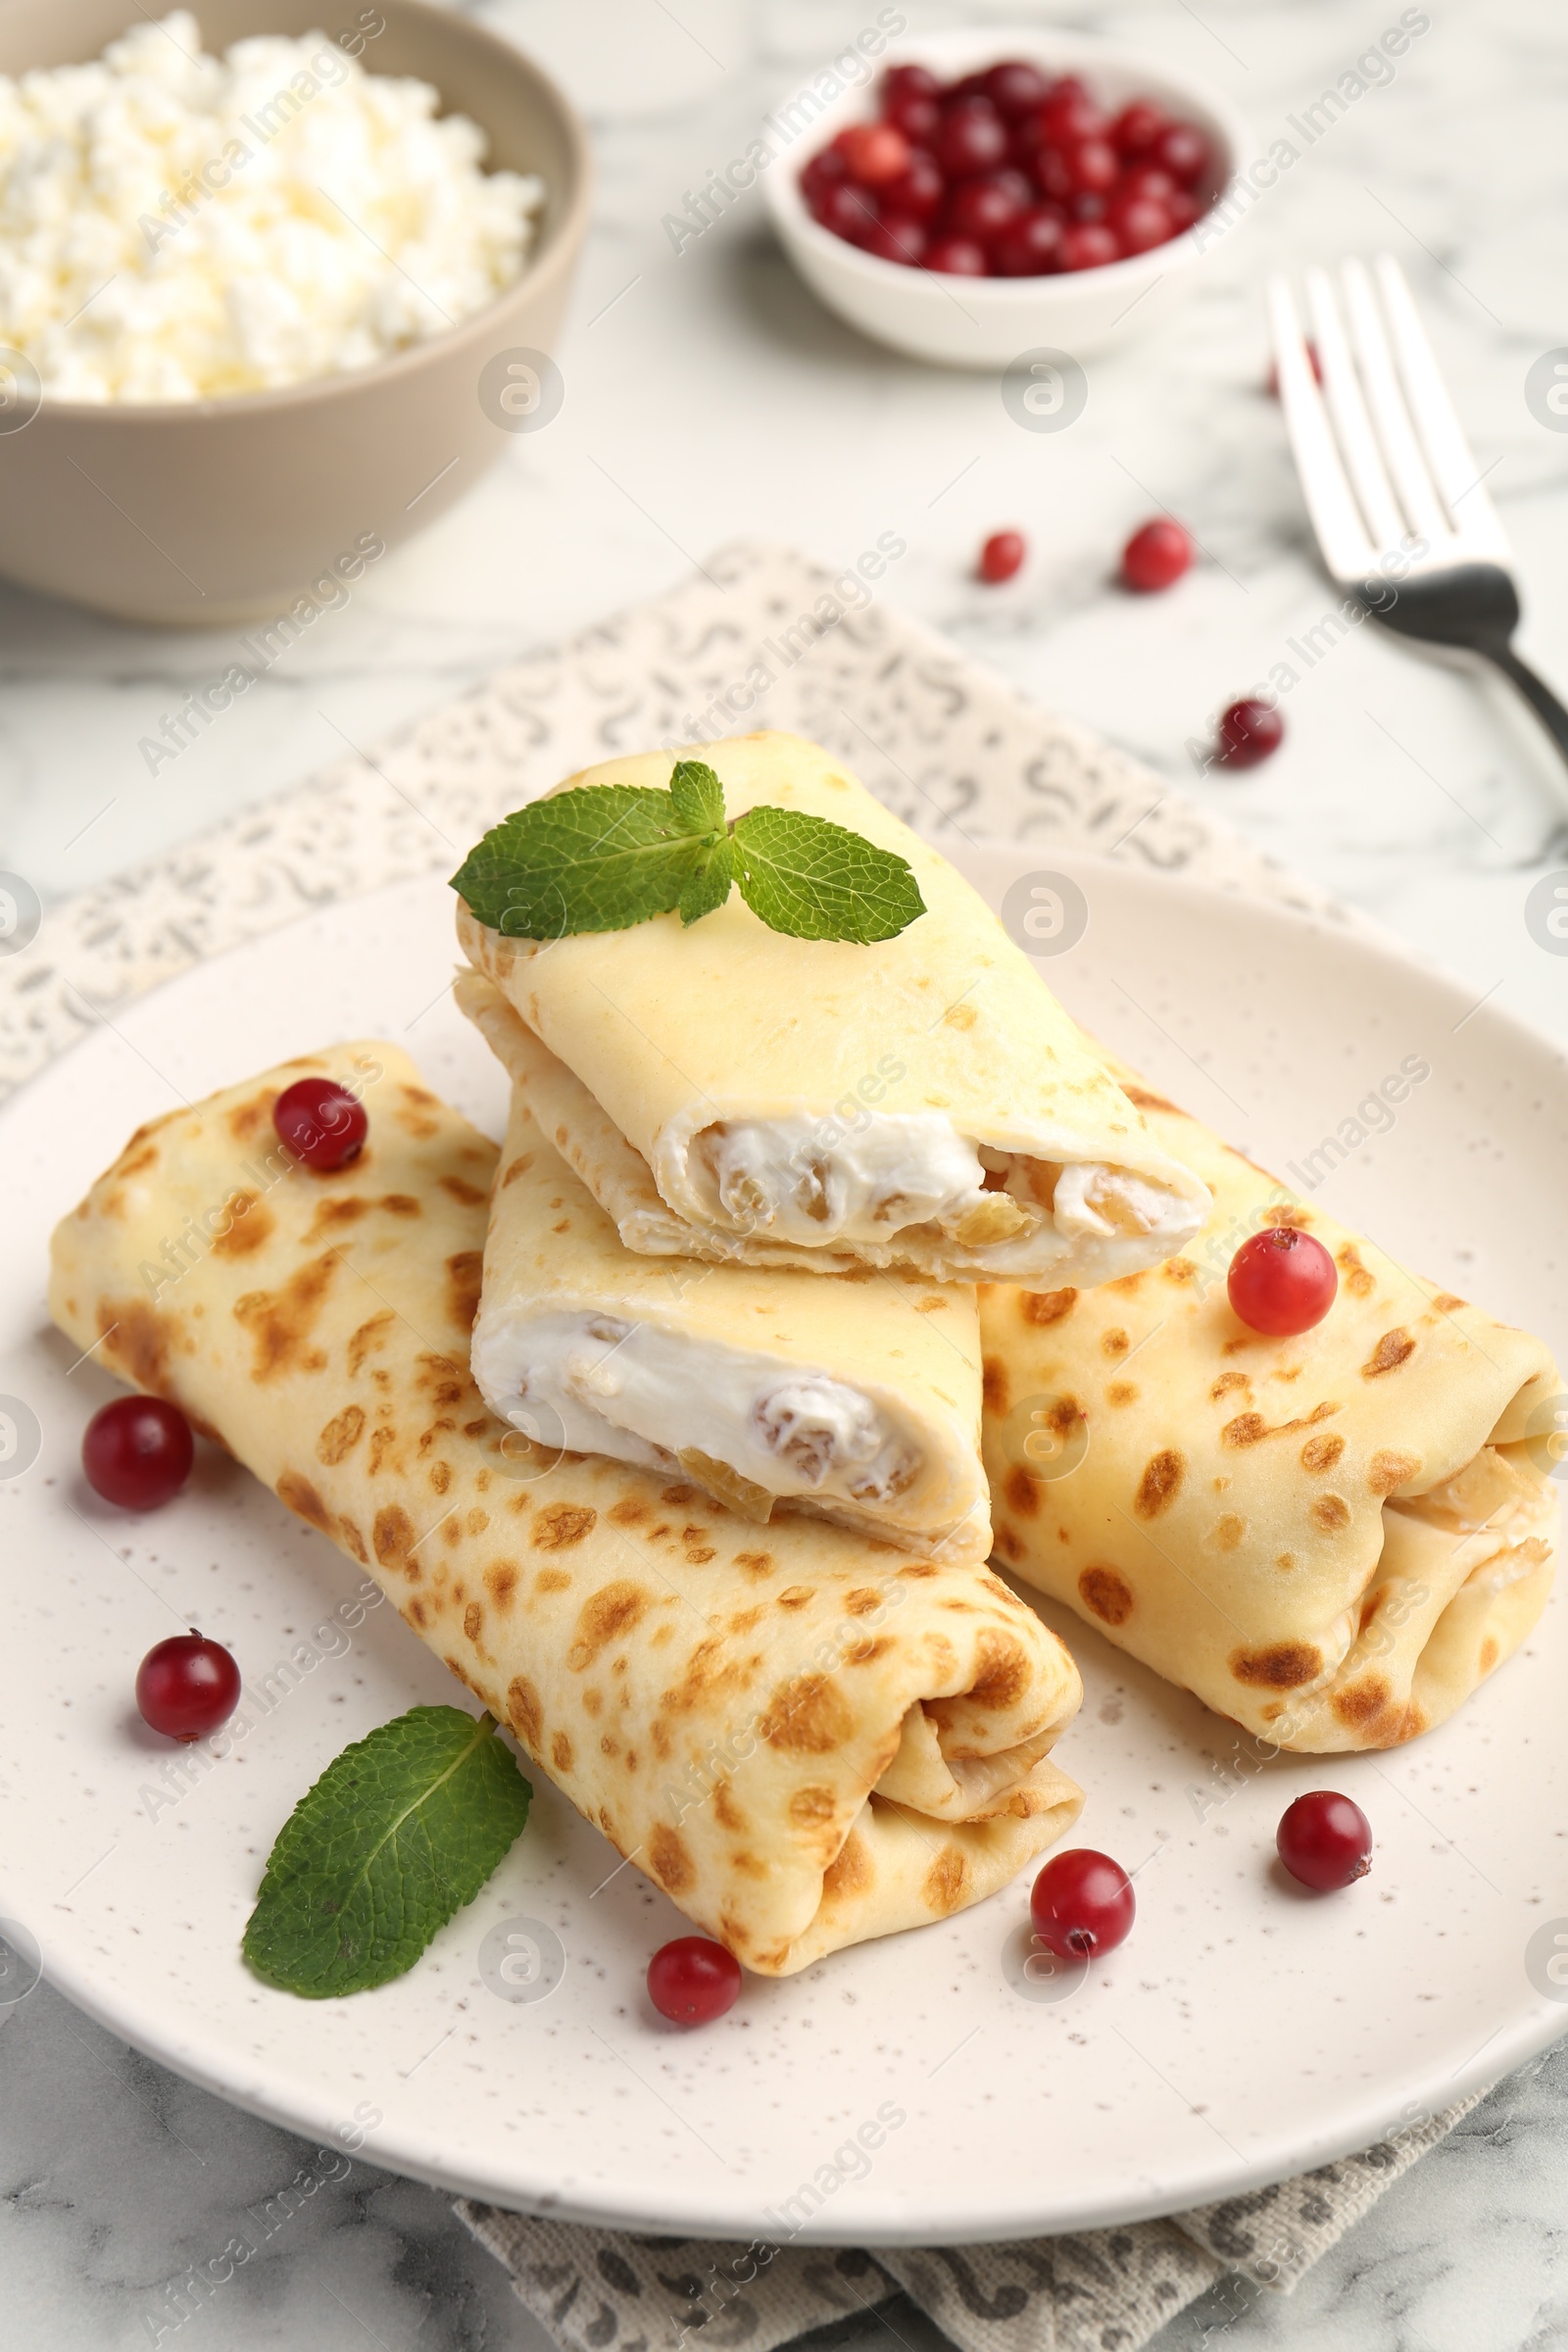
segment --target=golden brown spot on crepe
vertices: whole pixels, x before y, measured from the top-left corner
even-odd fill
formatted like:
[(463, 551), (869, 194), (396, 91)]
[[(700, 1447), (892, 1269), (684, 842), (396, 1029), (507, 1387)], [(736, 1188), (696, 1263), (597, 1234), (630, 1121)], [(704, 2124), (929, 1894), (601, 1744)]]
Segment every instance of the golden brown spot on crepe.
[(422, 1203), (415, 1197), (403, 1194), (390, 1194), (382, 1198), (378, 1204), (384, 1211), (400, 1217), (411, 1218), (423, 1215)]
[(1329, 1470), (1339, 1461), (1345, 1449), (1345, 1439), (1338, 1434), (1309, 1439), (1301, 1447), (1299, 1459), (1309, 1472), (1320, 1473)]
[(470, 1601), (466, 1608), (463, 1621), (464, 1634), (470, 1642), (477, 1643), (483, 1621), (482, 1605), (476, 1601)]
[(608, 1733), (601, 1737), (600, 1745), (601, 1752), (612, 1760), (617, 1759), (621, 1754), (620, 1743)]
[(1130, 1345), (1128, 1332), (1120, 1327), (1114, 1327), (1102, 1333), (1101, 1345), (1103, 1352), (1113, 1358), (1125, 1352)]
[(1432, 1304), (1439, 1312), (1451, 1313), (1465, 1307), (1468, 1302), (1463, 1298), (1453, 1294), (1445, 1292), (1435, 1297)]
[(869, 1888), (874, 1882), (874, 1874), (868, 1850), (859, 1836), (852, 1831), (834, 1860), (828, 1866), (823, 1877), (823, 1899), (843, 1899)]
[(477, 1313), (482, 1280), (482, 1252), (477, 1250), (456, 1252), (446, 1260), (448, 1280), (447, 1304), (450, 1317), (462, 1330), (470, 1331)]
[(250, 1377), (261, 1383), (298, 1363), (306, 1354), (306, 1345), (320, 1314), (337, 1269), (336, 1254), (329, 1252), (299, 1267), (279, 1290), (247, 1293), (234, 1303), (233, 1318), (250, 1334), (254, 1352)]
[(526, 1152), (509, 1164), (502, 1177), (500, 1189), (505, 1189), (530, 1170), (534, 1163), (534, 1155)]
[(1106, 1291), (1126, 1295), (1136, 1295), (1145, 1282), (1148, 1269), (1135, 1272), (1127, 1276), (1119, 1278), (1102, 1287)]
[(737, 1874), (756, 1879), (762, 1879), (768, 1876), (767, 1866), (754, 1854), (745, 1850), (732, 1851), (729, 1857), (730, 1866)]
[(430, 1115), (430, 1111), (439, 1108), (438, 1100), (423, 1090), (402, 1083), (398, 1089), (402, 1102), (394, 1105), (393, 1114), (405, 1131), (418, 1140), (430, 1140), (439, 1133), (439, 1121)]
[(540, 1511), (533, 1527), (531, 1539), (534, 1547), (543, 1550), (556, 1550), (571, 1547), (583, 1540), (595, 1525), (597, 1514), (592, 1507), (559, 1503)]
[(363, 1408), (356, 1404), (347, 1407), (323, 1427), (317, 1442), (317, 1459), (325, 1466), (334, 1466), (341, 1462), (359, 1442), (366, 1425), (366, 1416)]
[(1186, 1465), (1183, 1455), (1174, 1449), (1165, 1449), (1153, 1455), (1147, 1464), (1135, 1496), (1135, 1509), (1144, 1518), (1154, 1518), (1176, 1497), (1181, 1486)]
[(967, 1002), (959, 1002), (950, 1006), (943, 1015), (944, 1023), (965, 1032), (974, 1028), (978, 1016), (975, 1007)]
[(915, 1303), (915, 1311), (923, 1314), (946, 1310), (949, 1301), (940, 1293), (932, 1293), (924, 1296)]
[(309, 1479), (291, 1470), (285, 1470), (280, 1475), (275, 1488), (279, 1497), (289, 1509), (324, 1533), (331, 1533), (332, 1516), (318, 1492)]
[(985, 1409), (999, 1415), (1006, 1411), (1008, 1393), (1008, 1381), (1006, 1368), (1000, 1358), (986, 1356), (983, 1360), (982, 1371), (983, 1402)]
[(719, 1780), (713, 1785), (712, 1799), (714, 1814), (721, 1827), (732, 1834), (743, 1834), (747, 1827), (747, 1819), (735, 1803), (727, 1780)]
[(685, 1546), (684, 1556), (688, 1564), (696, 1566), (705, 1565), (716, 1556), (715, 1547), (694, 1544), (688, 1542)]
[(136, 1147), (146, 1129), (138, 1130), (118, 1164), (118, 1173), (123, 1179), (143, 1172), (158, 1162), (160, 1154), (157, 1145), (148, 1142), (139, 1152)]
[(1015, 1564), (1025, 1558), (1025, 1545), (1010, 1529), (1000, 1528), (996, 1536), (997, 1546), (1006, 1559)]
[(968, 1865), (965, 1857), (956, 1846), (943, 1846), (930, 1868), (922, 1885), (922, 1893), (927, 1906), (939, 1916), (947, 1916), (956, 1909), (962, 1901), (968, 1878)]
[(1221, 1443), (1237, 1447), (1245, 1447), (1259, 1442), (1269, 1434), (1267, 1424), (1262, 1414), (1252, 1411), (1236, 1417), (1226, 1424), (1220, 1432)]
[(1325, 1533), (1336, 1533), (1348, 1526), (1350, 1518), (1349, 1508), (1345, 1498), (1337, 1494), (1329, 1493), (1316, 1499), (1311, 1506), (1310, 1516), (1316, 1526)]
[(437, 1495), (445, 1494), (451, 1486), (452, 1472), (450, 1465), (443, 1460), (434, 1462), (430, 1467), (429, 1482)]
[(819, 1785), (808, 1785), (795, 1790), (790, 1797), (788, 1810), (792, 1822), (803, 1828), (819, 1827), (833, 1820), (837, 1810), (837, 1802), (833, 1789)]
[(1209, 1390), (1210, 1400), (1218, 1402), (1226, 1396), (1236, 1391), (1249, 1389), (1250, 1385), (1249, 1376), (1237, 1369), (1222, 1374)]
[(536, 1593), (547, 1594), (569, 1590), (573, 1579), (568, 1572), (558, 1569), (547, 1569), (539, 1572), (534, 1587)]
[(1362, 1378), (1371, 1379), (1400, 1367), (1414, 1353), (1416, 1343), (1404, 1328), (1396, 1328), (1381, 1336), (1369, 1359), (1361, 1368)]
[(981, 1637), (977, 1646), (978, 1673), (965, 1697), (970, 1704), (980, 1708), (1005, 1710), (1017, 1704), (1029, 1690), (1032, 1677), (1029, 1657), (1012, 1636), (989, 1628)]
[(537, 1750), (542, 1740), (542, 1709), (539, 1694), (533, 1683), (525, 1677), (513, 1678), (508, 1688), (507, 1700), (508, 1720), (529, 1749)]
[(649, 1508), (647, 1504), (633, 1497), (627, 1497), (610, 1508), (607, 1515), (612, 1522), (623, 1526), (635, 1526), (649, 1516)]
[(374, 1348), (379, 1348), (388, 1335), (395, 1321), (394, 1313), (387, 1311), (373, 1316), (354, 1332), (348, 1346), (348, 1367), (351, 1374), (356, 1376), (361, 1371), (367, 1356)]
[(1376, 1288), (1375, 1276), (1363, 1265), (1356, 1244), (1347, 1242), (1336, 1254), (1336, 1261), (1343, 1274), (1346, 1288), (1353, 1298), (1363, 1298), (1371, 1294)]
[(401, 1505), (391, 1505), (377, 1511), (372, 1530), (372, 1543), (377, 1560), (383, 1567), (397, 1567), (416, 1579), (419, 1573), (418, 1562), (412, 1556), (416, 1536), (412, 1520)]
[(1130, 1102), (1142, 1110), (1151, 1110), (1179, 1116), (1183, 1116), (1178, 1106), (1159, 1095), (1135, 1084), (1123, 1083), (1120, 1090)]
[(553, 1737), (551, 1744), (551, 1761), (556, 1771), (564, 1774), (571, 1772), (574, 1758), (572, 1743), (567, 1732), (558, 1731)]
[(520, 1573), (517, 1565), (510, 1561), (496, 1561), (487, 1566), (483, 1573), (484, 1584), (493, 1602), (501, 1613), (506, 1614), (513, 1604)]
[(1037, 1482), (1021, 1464), (1008, 1471), (1004, 1487), (1004, 1498), (1011, 1509), (1020, 1517), (1031, 1518), (1037, 1515), (1040, 1505)]
[(895, 1643), (892, 1638), (885, 1636), (874, 1640), (868, 1637), (862, 1637), (846, 1646), (843, 1655), (845, 1665), (862, 1665), (871, 1663), (894, 1648)]
[(1334, 1713), (1348, 1729), (1364, 1730), (1389, 1708), (1392, 1700), (1392, 1690), (1386, 1679), (1381, 1674), (1368, 1674), (1336, 1694), (1332, 1701)]
[(1494, 1637), (1489, 1636), (1483, 1642), (1479, 1655), (1480, 1672), (1484, 1675), (1489, 1674), (1497, 1663), (1499, 1652), (1499, 1644)]
[(485, 1191), (456, 1173), (449, 1172), (439, 1179), (440, 1187), (461, 1203), (471, 1206), (483, 1205), (488, 1197)]
[(855, 1717), (836, 1684), (821, 1674), (804, 1674), (792, 1678), (777, 1687), (759, 1727), (768, 1743), (781, 1751), (818, 1754), (832, 1752), (852, 1737)]
[(807, 1605), (813, 1596), (814, 1589), (802, 1586), (795, 1586), (784, 1590), (775, 1596), (776, 1605), (782, 1609), (795, 1610)]
[(368, 1555), (363, 1535), (355, 1521), (346, 1515), (339, 1515), (336, 1523), (341, 1541), (361, 1564), (368, 1564)]
[(1236, 1550), (1247, 1534), (1247, 1520), (1235, 1513), (1225, 1513), (1215, 1522), (1210, 1532), (1209, 1540), (1217, 1549), (1226, 1553)]
[(399, 1441), (396, 1429), (391, 1426), (382, 1426), (372, 1430), (368, 1462), (368, 1473), (372, 1478), (379, 1473), (387, 1459), (397, 1452)]
[(1285, 1690), (1298, 1688), (1316, 1679), (1324, 1666), (1318, 1647), (1298, 1642), (1280, 1643), (1258, 1651), (1238, 1650), (1232, 1653), (1229, 1663), (1231, 1672), (1238, 1681), (1256, 1687)]
[(696, 1869), (688, 1849), (678, 1834), (665, 1824), (658, 1824), (649, 1838), (647, 1849), (650, 1874), (673, 1896), (690, 1889), (696, 1883)]
[(753, 1575), (764, 1575), (771, 1572), (775, 1564), (769, 1552), (746, 1550), (734, 1554), (734, 1564)]
[(1159, 1270), (1167, 1280), (1180, 1284), (1196, 1280), (1199, 1269), (1193, 1261), (1180, 1255), (1167, 1260)]
[[(941, 1572), (934, 1563), (916, 1561), (903, 1566), (897, 1571), (901, 1579), (933, 1579)], [(885, 1548), (879, 1544), (876, 1548)]]
[(242, 1143), (249, 1140), (269, 1117), (276, 1091), (269, 1089), (246, 1102), (236, 1105), (226, 1114), (226, 1123), (231, 1134)]
[(1421, 1466), (1420, 1458), (1395, 1449), (1380, 1449), (1374, 1453), (1368, 1466), (1367, 1482), (1369, 1489), (1375, 1495), (1388, 1496), (1418, 1472)]
[(633, 1629), (651, 1606), (651, 1594), (631, 1580), (616, 1580), (595, 1592), (584, 1604), (577, 1621), (575, 1639), (566, 1658), (572, 1672), (584, 1672), (610, 1642)]
[(424, 1599), (420, 1596), (416, 1596), (405, 1605), (402, 1612), (406, 1619), (422, 1631), (428, 1626), (428, 1612)]
[(325, 1199), (318, 1204), (311, 1226), (305, 1237), (306, 1246), (312, 1246), (353, 1224), (368, 1213), (370, 1204), (362, 1198), (351, 1196)]
[(844, 1596), (843, 1607), (846, 1613), (857, 1616), (865, 1615), (882, 1605), (883, 1595), (876, 1588), (855, 1588)]
[(699, 1499), (699, 1491), (695, 1486), (685, 1483), (678, 1483), (662, 1491), (661, 1499), (668, 1506), (676, 1508), (685, 1506)]
[(1134, 1594), (1117, 1569), (1102, 1565), (1093, 1565), (1082, 1572), (1078, 1580), (1078, 1590), (1085, 1605), (1093, 1615), (1108, 1625), (1119, 1626), (1127, 1620), (1134, 1608)]
[(1037, 1327), (1050, 1327), (1071, 1313), (1079, 1295), (1075, 1287), (1056, 1291), (1040, 1294), (1025, 1292), (1019, 1293), (1019, 1311), (1024, 1321)]
[[(263, 1246), (275, 1228), (276, 1221), (271, 1211), (254, 1192), (238, 1192), (225, 1204), (230, 1221), (227, 1226), (212, 1238), (212, 1253), (225, 1260), (239, 1258), (253, 1253)], [(308, 1242), (317, 1238), (313, 1234), (306, 1237)]]
[(1111, 1382), (1106, 1389), (1106, 1400), (1113, 1405), (1122, 1405), (1136, 1400), (1140, 1393), (1135, 1383), (1123, 1382)]

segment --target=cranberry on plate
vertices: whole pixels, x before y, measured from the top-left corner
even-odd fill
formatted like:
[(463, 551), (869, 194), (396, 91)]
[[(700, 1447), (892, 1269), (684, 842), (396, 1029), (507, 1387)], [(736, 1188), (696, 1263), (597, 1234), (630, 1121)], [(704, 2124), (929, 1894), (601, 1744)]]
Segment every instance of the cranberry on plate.
[(1015, 530), (1008, 529), (993, 534), (983, 543), (976, 570), (980, 579), (990, 584), (1000, 584), (1013, 577), (1021, 567), (1026, 556), (1026, 544), (1022, 534)]
[(1154, 250), (1193, 224), (1202, 208), (1196, 192), (1211, 171), (1207, 136), (1150, 101), (1134, 98), (1112, 116), (1078, 75), (1053, 77), (1025, 60), (1006, 59), (945, 83), (923, 66), (889, 68), (878, 89), (879, 118), (848, 125), (801, 171), (801, 190), (811, 216), (827, 230), (882, 261), (956, 275), (1017, 278), (1091, 269)]
[(128, 1510), (160, 1508), (183, 1487), (192, 1467), (194, 1448), (191, 1429), (183, 1414), (172, 1404), (157, 1397), (134, 1396), (118, 1398), (95, 1412), (82, 1437), (82, 1467), (88, 1483), (103, 1498)]
[(727, 1948), (705, 1937), (695, 1936), (675, 1938), (656, 1952), (647, 1971), (648, 1991), (655, 2008), (670, 2022), (687, 2026), (710, 2023), (732, 2007), (741, 1989), (741, 1969)]
[(137, 1673), (135, 1690), (139, 1712), (153, 1730), (185, 1743), (213, 1733), (233, 1714), (241, 1693), (241, 1679), (235, 1661), (226, 1646), (204, 1638), (194, 1627), (189, 1634), (161, 1641), (143, 1659)]
[(1119, 1945), (1132, 1930), (1137, 1907), (1131, 1883), (1123, 1868), (1110, 1857), (1092, 1849), (1074, 1849), (1054, 1855), (1037, 1875), (1031, 1893), (1031, 1916), (1035, 1933), (1053, 1953), (1063, 1959), (1099, 1957)]
[(1236, 1250), (1227, 1277), (1228, 1298), (1235, 1314), (1251, 1329), (1270, 1336), (1298, 1336), (1321, 1322), (1332, 1307), (1337, 1292), (1337, 1271), (1331, 1253), (1313, 1237), (1290, 1225), (1272, 1225), (1251, 1236)]
[(1317, 1790), (1298, 1796), (1282, 1817), (1277, 1830), (1277, 1850), (1285, 1869), (1301, 1884), (1320, 1891), (1339, 1890), (1367, 1876), (1374, 1841), (1368, 1818), (1354, 1802), (1337, 1791)]
[(1190, 566), (1193, 555), (1189, 536), (1179, 523), (1168, 517), (1158, 517), (1143, 525), (1127, 542), (1122, 554), (1122, 575), (1128, 587), (1143, 593), (1162, 591), (1174, 584)]
[(1284, 738), (1283, 718), (1275, 705), (1255, 698), (1244, 698), (1230, 705), (1222, 713), (1218, 725), (1220, 762), (1235, 767), (1252, 766), (1273, 755)]

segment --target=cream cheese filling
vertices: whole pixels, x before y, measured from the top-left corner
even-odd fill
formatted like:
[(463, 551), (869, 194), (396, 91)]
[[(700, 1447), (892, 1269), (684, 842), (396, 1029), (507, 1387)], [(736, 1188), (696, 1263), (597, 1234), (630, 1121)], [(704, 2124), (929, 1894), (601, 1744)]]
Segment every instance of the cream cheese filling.
[(821, 1372), (750, 1350), (712, 1348), (650, 1324), (590, 1313), (559, 1313), (531, 1317), (481, 1315), (473, 1336), (472, 1369), (489, 1408), (545, 1446), (597, 1453), (674, 1473), (696, 1452), (771, 1496), (806, 1497), (905, 1518), (897, 1506), (915, 1487), (925, 1463), (917, 1433), (863, 1393)]
[(884, 1243), (910, 1226), (933, 1229), (952, 1245), (984, 1258), (989, 1271), (1037, 1270), (1044, 1259), (1078, 1253), (1090, 1243), (1096, 1255), (1144, 1266), (1175, 1252), (1200, 1226), (1204, 1207), (1152, 1179), (1097, 1161), (1058, 1163), (976, 1146), (939, 1112), (870, 1114), (857, 1130), (825, 1140), (822, 1121), (802, 1115), (717, 1122), (695, 1137), (688, 1171), (706, 1214), (731, 1230), (809, 1247)]

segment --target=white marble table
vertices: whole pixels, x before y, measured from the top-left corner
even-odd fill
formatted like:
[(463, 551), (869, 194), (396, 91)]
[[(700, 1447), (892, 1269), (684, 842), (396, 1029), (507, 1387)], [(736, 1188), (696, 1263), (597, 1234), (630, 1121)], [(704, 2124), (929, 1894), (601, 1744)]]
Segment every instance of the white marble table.
[[(223, 637), (136, 633), (0, 587), (0, 861), (54, 898), (132, 865), (463, 688), (511, 654), (671, 582), (710, 547), (739, 535), (792, 541), (842, 564), (891, 529), (909, 543), (885, 591), (1029, 688), (1125, 744), (1282, 859), (1344, 895), (1521, 1014), (1568, 1038), (1568, 964), (1541, 952), (1523, 922), (1530, 883), (1568, 855), (1568, 777), (1500, 692), (1426, 663), (1365, 627), (1289, 694), (1285, 750), (1248, 779), (1200, 778), (1184, 747), (1331, 602), (1313, 560), (1266, 372), (1258, 290), (1268, 267), (1388, 247), (1404, 262), (1517, 553), (1529, 611), (1521, 648), (1568, 689), (1568, 437), (1543, 428), (1523, 398), (1530, 363), (1565, 338), (1568, 74), (1557, 0), (1441, 0), (1391, 87), (1369, 92), (1218, 252), (1199, 302), (1152, 339), (1094, 367), (1092, 407), (1068, 434), (1021, 434), (987, 378), (926, 371), (869, 347), (814, 306), (767, 238), (755, 198), (676, 259), (659, 223), (708, 168), (741, 149), (761, 107), (875, 12), (843, 0), (497, 0), (479, 11), (552, 63), (594, 123), (602, 175), (598, 217), (560, 358), (568, 397), (549, 432), (520, 438), (469, 500), (375, 570), (187, 755), (150, 779), (137, 740), (228, 658)], [(159, 2072), (38, 1989), (0, 2028), (0, 2341), (35, 2352), (178, 2342), (301, 2352), (338, 2345), (543, 2348), (537, 2331), (434, 2194), (360, 2167), (305, 2205), (210, 2307), (162, 2338), (164, 2284), (222, 2243), (308, 2157), (290, 2140)], [(1166, 2330), (1164, 2352), (1210, 2343), (1442, 2352), (1568, 2343), (1568, 2059), (1560, 2052), (1502, 2087), (1287, 2300), (1218, 2291)], [(1336, 0), (1082, 0), (1070, 21), (1158, 48), (1224, 84), (1267, 142), (1288, 115), (1340, 75), (1399, 9)], [(1110, 583), (1121, 539), (1159, 505), (1186, 518), (1206, 556), (1175, 597), (1132, 601)], [(1004, 523), (1029, 533), (1028, 570), (1001, 592), (969, 578), (977, 540)], [(1022, 23), (1041, 13), (995, 1), (968, 14)], [(915, 24), (962, 13), (905, 2)]]

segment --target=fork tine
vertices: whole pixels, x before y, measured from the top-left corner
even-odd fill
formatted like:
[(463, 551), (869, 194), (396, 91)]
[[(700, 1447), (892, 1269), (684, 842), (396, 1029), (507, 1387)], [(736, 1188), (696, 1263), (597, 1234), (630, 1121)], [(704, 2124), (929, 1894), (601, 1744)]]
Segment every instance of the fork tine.
[(1267, 299), (1280, 398), (1304, 498), (1327, 570), (1339, 581), (1353, 582), (1369, 577), (1376, 558), (1340, 458), (1315, 379), (1289, 283), (1278, 275), (1269, 282)]
[(1432, 481), (1395, 372), (1391, 352), (1368, 274), (1359, 260), (1346, 261), (1342, 272), (1350, 334), (1381, 452), (1410, 528), (1435, 546), (1451, 536), (1449, 519)]
[(1456, 531), (1476, 551), (1505, 561), (1509, 552), (1506, 537), (1453, 409), (1401, 270), (1392, 257), (1384, 254), (1374, 263), (1375, 273), (1408, 406), (1424, 448), (1432, 475)]
[(1306, 282), (1312, 331), (1322, 369), (1324, 394), (1340, 449), (1376, 549), (1381, 553), (1397, 546), (1405, 527), (1379, 451), (1333, 287), (1324, 270), (1310, 269)]

